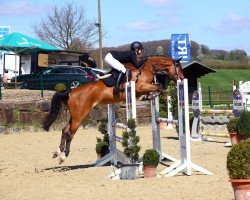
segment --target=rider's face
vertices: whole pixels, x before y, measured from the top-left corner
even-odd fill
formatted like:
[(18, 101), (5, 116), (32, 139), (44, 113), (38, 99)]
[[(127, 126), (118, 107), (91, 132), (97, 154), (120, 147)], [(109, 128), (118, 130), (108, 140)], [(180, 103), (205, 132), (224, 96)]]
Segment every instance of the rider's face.
[(137, 56), (138, 54), (139, 56), (142, 52), (142, 49), (136, 49)]

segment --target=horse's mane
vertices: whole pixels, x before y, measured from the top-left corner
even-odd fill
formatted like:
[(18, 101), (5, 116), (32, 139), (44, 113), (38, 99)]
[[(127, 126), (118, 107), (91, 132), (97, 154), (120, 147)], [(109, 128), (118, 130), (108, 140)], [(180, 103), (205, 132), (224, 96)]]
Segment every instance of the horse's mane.
[[(146, 56), (140, 57), (138, 58), (139, 62), (141, 60), (147, 60), (152, 61), (156, 59), (162, 58), (163, 59), (167, 59), (172, 62), (173, 60), (172, 58), (164, 56), (165, 55), (149, 55), (151, 56)], [(133, 63), (122, 63), (127, 67), (129, 67), (129, 69), (138, 69), (136, 68), (131, 64)], [(147, 63), (145, 61), (145, 63), (143, 65)]]

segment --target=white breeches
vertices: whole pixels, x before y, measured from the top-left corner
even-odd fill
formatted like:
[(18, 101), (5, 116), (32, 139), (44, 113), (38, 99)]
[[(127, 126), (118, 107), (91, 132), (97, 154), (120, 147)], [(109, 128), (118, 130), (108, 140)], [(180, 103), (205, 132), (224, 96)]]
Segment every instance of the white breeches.
[(126, 71), (126, 70), (125, 66), (118, 61), (118, 60), (113, 57), (111, 53), (108, 53), (105, 57), (104, 59), (107, 64), (111, 67), (119, 71), (122, 71), (124, 74)]

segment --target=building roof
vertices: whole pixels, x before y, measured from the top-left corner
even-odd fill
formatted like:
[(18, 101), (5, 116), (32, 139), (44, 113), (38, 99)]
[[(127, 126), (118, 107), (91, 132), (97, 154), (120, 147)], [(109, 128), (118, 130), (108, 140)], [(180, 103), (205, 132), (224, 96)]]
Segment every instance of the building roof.
[(217, 71), (213, 69), (196, 61), (194, 61), (182, 67), (183, 73), (184, 73), (184, 77), (188, 78), (190, 77), (201, 78), (199, 77), (206, 75), (204, 74), (213, 73)]

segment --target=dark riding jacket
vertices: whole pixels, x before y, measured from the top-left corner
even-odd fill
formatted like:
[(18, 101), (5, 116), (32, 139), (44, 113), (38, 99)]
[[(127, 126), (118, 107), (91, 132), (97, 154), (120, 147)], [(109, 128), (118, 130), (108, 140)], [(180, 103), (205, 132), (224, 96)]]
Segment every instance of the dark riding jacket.
[(112, 51), (110, 52), (114, 58), (118, 60), (119, 62), (124, 63), (132, 63), (133, 66), (137, 68), (141, 67), (146, 61), (147, 60), (143, 60), (139, 62), (138, 62), (136, 58), (136, 52), (134, 50), (130, 50), (128, 51)]

